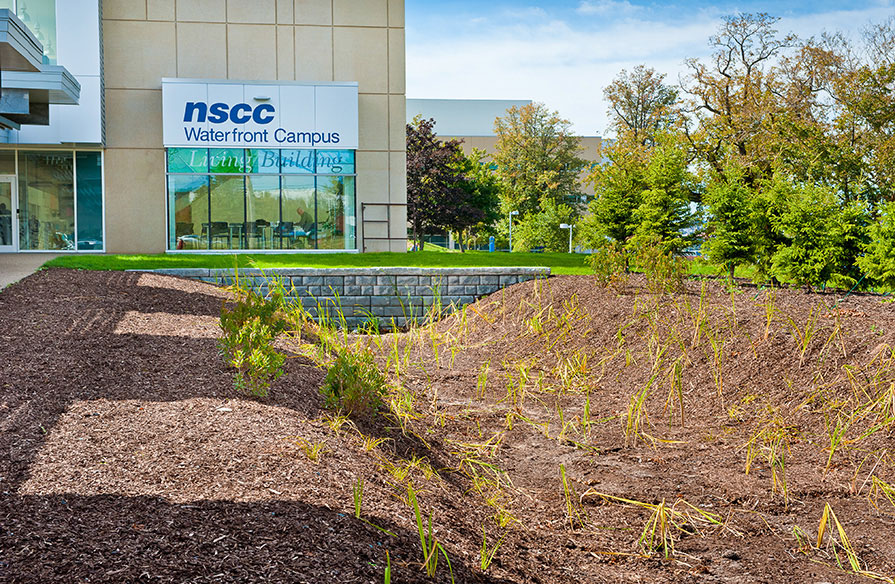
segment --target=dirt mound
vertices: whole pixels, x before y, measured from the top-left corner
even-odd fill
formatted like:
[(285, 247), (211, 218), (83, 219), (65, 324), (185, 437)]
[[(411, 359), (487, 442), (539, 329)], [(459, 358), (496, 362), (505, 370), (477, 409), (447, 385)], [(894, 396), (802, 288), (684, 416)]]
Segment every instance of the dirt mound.
[[(818, 295), (691, 282), (678, 294), (653, 294), (636, 278), (620, 289), (599, 289), (589, 277), (561, 277), (518, 285), (482, 300), (436, 325), (396, 335), (345, 338), (345, 343), (373, 348), (392, 381), (387, 414), (359, 423), (322, 411), (319, 389), (324, 372), (296, 354), (266, 400), (239, 398), (214, 340), (223, 293), (211, 285), (145, 274), (46, 270), (0, 292), (0, 494), (0, 581), (383, 582), (387, 551), (395, 582), (697, 582), (809, 582), (863, 580), (853, 570), (895, 575), (893, 466), (890, 429), (895, 417), (895, 316), (879, 297)], [(434, 579), (427, 576), (407, 485), (411, 485), (452, 567), (441, 557)], [(844, 540), (830, 515), (819, 547), (818, 528), (828, 503), (848, 540)]]

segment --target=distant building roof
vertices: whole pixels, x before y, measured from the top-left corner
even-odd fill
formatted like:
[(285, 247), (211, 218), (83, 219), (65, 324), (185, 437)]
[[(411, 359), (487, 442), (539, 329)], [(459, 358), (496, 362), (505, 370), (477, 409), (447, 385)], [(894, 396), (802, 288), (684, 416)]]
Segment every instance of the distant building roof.
[(436, 122), (435, 131), (439, 136), (494, 136), (493, 126), (495, 118), (505, 115), (507, 109), (513, 106), (520, 107), (530, 104), (531, 100), (452, 99), (451, 99), (406, 99), (406, 119), (409, 124), (415, 116), (420, 115), (425, 119), (434, 118)]

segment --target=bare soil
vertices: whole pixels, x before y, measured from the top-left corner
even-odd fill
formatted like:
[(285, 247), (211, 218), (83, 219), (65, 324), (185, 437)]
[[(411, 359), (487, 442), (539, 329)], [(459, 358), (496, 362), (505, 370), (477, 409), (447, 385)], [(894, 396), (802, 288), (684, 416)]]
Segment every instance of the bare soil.
[[(326, 372), (303, 355), (309, 348), (290, 341), (286, 371), (263, 400), (240, 396), (216, 346), (217, 320), (227, 293), (210, 285), (158, 275), (52, 269), (39, 272), (0, 292), (0, 582), (383, 582), (387, 551), (394, 582), (522, 583), (625, 582), (855, 582), (895, 576), (895, 505), (884, 494), (895, 481), (895, 313), (878, 295), (813, 294), (693, 281), (677, 293), (656, 292), (641, 278), (603, 289), (589, 276), (567, 276), (513, 286), (433, 325), (394, 335), (345, 337), (345, 343), (371, 348), (392, 381), (388, 410), (370, 419), (343, 419), (324, 409), (319, 391)], [(445, 553), (433, 578), (425, 575), (416, 521), (406, 496), (411, 483)], [(672, 522), (664, 533), (668, 546), (644, 543), (644, 534), (664, 535), (649, 523), (657, 506)], [(818, 529), (827, 503), (833, 509), (849, 545), (830, 521), (818, 546)], [(483, 532), (489, 552), (501, 542), (488, 569), (482, 569)], [(355, 517), (354, 490), (363, 483), (360, 520)]]

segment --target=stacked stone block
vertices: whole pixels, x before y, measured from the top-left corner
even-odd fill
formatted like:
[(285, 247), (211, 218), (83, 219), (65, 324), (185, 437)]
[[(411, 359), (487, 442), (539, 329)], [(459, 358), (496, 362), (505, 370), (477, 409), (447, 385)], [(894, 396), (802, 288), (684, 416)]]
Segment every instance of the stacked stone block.
[[(518, 267), (480, 268), (440, 268), (374, 267), (326, 269), (308, 268), (240, 269), (238, 275), (240, 283), (263, 295), (268, 294), (271, 279), (282, 279), (291, 300), (298, 302), (316, 318), (323, 316), (340, 321), (344, 318), (344, 325), (353, 329), (371, 321), (377, 321), (381, 328), (404, 327), (412, 321), (423, 321), (435, 305), (444, 315), (508, 286), (529, 280), (550, 277), (550, 268)], [(235, 281), (233, 269), (162, 269), (155, 272), (192, 278), (219, 285), (230, 285)]]

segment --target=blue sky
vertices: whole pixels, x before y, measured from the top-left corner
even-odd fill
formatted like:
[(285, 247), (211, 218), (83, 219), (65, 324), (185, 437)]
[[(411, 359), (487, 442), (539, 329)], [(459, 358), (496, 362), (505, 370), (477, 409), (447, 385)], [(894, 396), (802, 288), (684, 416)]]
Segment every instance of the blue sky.
[(736, 2), (696, 0), (673, 2), (651, 2), (639, 0), (552, 0), (536, 2), (493, 0), (406, 0), (407, 97), (530, 99), (543, 102), (573, 122), (576, 132), (586, 135), (608, 135), (603, 89), (623, 67), (629, 70), (642, 62), (666, 74), (666, 82), (676, 82), (685, 71), (684, 58), (705, 56), (709, 53), (707, 38), (715, 33), (723, 16), (746, 12), (765, 12), (782, 18), (777, 27), (782, 33), (793, 32), (805, 38), (838, 29), (858, 41), (862, 29), (872, 22), (880, 22), (895, 14), (895, 0), (815, 1), (750, 1)]

